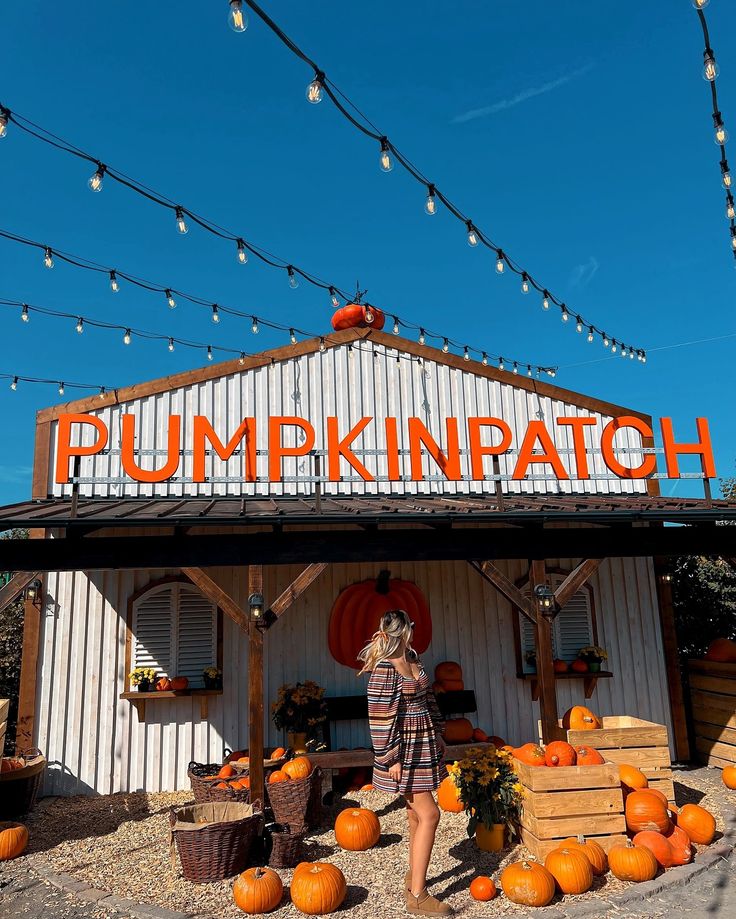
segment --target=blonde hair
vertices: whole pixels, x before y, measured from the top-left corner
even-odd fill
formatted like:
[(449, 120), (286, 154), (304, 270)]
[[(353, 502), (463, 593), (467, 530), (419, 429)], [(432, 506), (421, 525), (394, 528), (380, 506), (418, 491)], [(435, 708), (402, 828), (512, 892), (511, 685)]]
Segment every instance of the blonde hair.
[(363, 666), (358, 675), (372, 671), (380, 661), (396, 657), (404, 645), (411, 655), (415, 655), (410, 644), (413, 629), (409, 616), (404, 610), (388, 610), (381, 618), (378, 629), (357, 656), (363, 662)]

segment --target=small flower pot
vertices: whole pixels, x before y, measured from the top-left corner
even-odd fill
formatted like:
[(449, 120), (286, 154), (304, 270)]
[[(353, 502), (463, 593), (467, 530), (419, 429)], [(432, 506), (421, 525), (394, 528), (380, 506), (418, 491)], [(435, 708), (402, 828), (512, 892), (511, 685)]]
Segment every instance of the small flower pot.
[(482, 823), (478, 823), (475, 832), (475, 839), (476, 845), (480, 850), (488, 852), (497, 852), (502, 850), (504, 846), (504, 838), (505, 824), (494, 824), (489, 828)]
[(215, 678), (204, 676), (204, 688), (212, 690), (220, 690), (223, 688), (222, 677), (213, 677)]
[(137, 691), (142, 692), (150, 692), (153, 688), (149, 680), (141, 680), (137, 686)]
[(588, 661), (589, 672), (596, 673), (600, 672), (601, 668), (601, 662)]
[(307, 736), (306, 732), (287, 732), (287, 742), (289, 747), (297, 754), (306, 752), (306, 746)]

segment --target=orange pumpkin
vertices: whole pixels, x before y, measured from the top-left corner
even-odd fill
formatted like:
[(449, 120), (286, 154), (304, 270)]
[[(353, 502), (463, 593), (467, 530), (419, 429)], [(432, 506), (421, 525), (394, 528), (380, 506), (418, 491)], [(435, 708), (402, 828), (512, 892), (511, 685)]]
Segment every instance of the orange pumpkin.
[(586, 673), (590, 670), (587, 662), (583, 660), (578, 658), (571, 663), (570, 667), (571, 671), (578, 673)]
[(517, 759), (526, 764), (532, 766), (546, 766), (545, 752), (538, 744), (528, 743), (514, 750), (514, 755)]
[(449, 719), (445, 722), (444, 738), (446, 742), (450, 744), (471, 742), (473, 734), (473, 727), (471, 722), (466, 718), (455, 718)]
[(550, 903), (555, 893), (556, 886), (555, 879), (545, 867), (533, 861), (520, 861), (509, 865), (501, 872), (500, 883), (506, 897), (513, 902), (522, 905), (533, 907), (543, 907)]
[(475, 742), (481, 742), (483, 743), (488, 742), (489, 738), (485, 731), (479, 728), (474, 728), (472, 736), (472, 740)]
[(506, 749), (508, 747), (510, 752), (512, 752), (513, 748), (506, 744), (505, 740), (501, 737), (497, 735), (492, 735), (488, 737), (488, 742), (494, 745), (498, 750), (502, 749)]
[(704, 845), (709, 845), (713, 840), (716, 829), (716, 822), (712, 814), (704, 808), (695, 804), (686, 804), (680, 810), (676, 818), (677, 826), (683, 829), (693, 843)]
[(282, 770), (275, 770), (269, 775), (268, 782), (270, 784), (274, 784), (285, 781), (289, 781), (289, 775)]
[(469, 891), (472, 898), (477, 901), (489, 901), (495, 897), (497, 893), (496, 885), (491, 878), (484, 876), (478, 876), (474, 878), (469, 887)]
[(461, 679), (447, 679), (442, 681), (442, 686), (446, 692), (460, 691), (464, 691), (464, 681)]
[(564, 741), (553, 741), (546, 746), (545, 753), (545, 761), (547, 766), (554, 767), (575, 766), (577, 761), (577, 757), (575, 749), (569, 744)]
[(693, 851), (690, 839), (686, 832), (674, 824), (665, 835), (671, 845), (672, 853), (672, 863), (676, 866), (687, 864), (691, 862), (693, 855)]
[(626, 764), (619, 764), (618, 768), (620, 780), (625, 794), (629, 793), (636, 790), (646, 789), (648, 786), (648, 781), (646, 777), (640, 770), (633, 766)]
[(730, 639), (724, 638), (718, 638), (711, 642), (705, 655), (705, 659), (717, 662), (736, 662), (736, 642)]
[(435, 680), (443, 683), (447, 680), (462, 680), (462, 669), (459, 663), (451, 661), (445, 661), (437, 664), (435, 668)]
[(659, 867), (656, 858), (650, 849), (644, 846), (636, 846), (628, 839), (626, 844), (615, 845), (609, 851), (608, 855), (610, 871), (619, 879), (634, 882), (641, 882), (650, 880), (654, 878)]
[(282, 770), (290, 779), (300, 779), (308, 777), (312, 770), (312, 765), (309, 759), (305, 756), (298, 756), (283, 765)]
[(276, 747), (272, 752), (269, 759), (275, 760), (279, 759), (285, 756), (286, 752), (285, 748), (281, 747)]
[(666, 796), (658, 789), (647, 787), (645, 789), (641, 789), (641, 791), (654, 796), (666, 807), (664, 808), (669, 808), (669, 802)]
[(591, 747), (584, 745), (579, 745), (574, 748), (576, 753), (577, 761), (577, 765), (581, 766), (592, 765), (602, 765), (605, 761), (604, 757), (596, 750)]
[(361, 791), (370, 791), (374, 790), (374, 786), (372, 783), (368, 783), (363, 785), (358, 789)]
[(563, 847), (552, 850), (545, 859), (545, 867), (554, 878), (560, 891), (564, 894), (580, 894), (589, 890), (593, 882), (593, 870), (590, 862), (584, 854), (571, 848)]
[(563, 716), (563, 727), (567, 730), (581, 731), (586, 730), (594, 730), (602, 728), (602, 721), (590, 709), (584, 706), (572, 706)]
[(634, 846), (639, 845), (644, 846), (652, 851), (660, 867), (666, 869), (674, 865), (672, 845), (666, 837), (658, 832), (648, 830), (637, 833), (633, 838)]
[(170, 682), (171, 685), (170, 688), (175, 691), (182, 691), (188, 689), (188, 677), (176, 676)]
[(18, 770), (24, 768), (26, 764), (24, 758), (19, 756), (19, 757), (12, 756), (10, 757), (0, 757), (0, 772), (4, 773)]
[(605, 874), (608, 868), (608, 862), (606, 852), (599, 843), (592, 839), (586, 839), (582, 834), (575, 837), (571, 837), (562, 841), (558, 848), (566, 847), (575, 851), (578, 851), (586, 857), (590, 863), (594, 876), (601, 876)]
[(171, 680), (166, 677), (162, 677), (157, 680), (156, 685), (156, 691), (170, 691), (172, 688), (172, 684)]
[(25, 825), (13, 822), (0, 822), (0, 861), (10, 860), (17, 857), (23, 853), (28, 843), (29, 833)]
[(331, 611), (328, 629), (328, 645), (332, 657), (341, 664), (358, 670), (363, 665), (357, 658), (358, 653), (378, 627), (381, 616), (389, 610), (403, 609), (415, 624), (411, 646), (419, 653), (425, 652), (431, 640), (432, 626), (428, 604), (421, 590), (413, 582), (397, 579), (390, 579), (390, 571), (384, 570), (374, 579), (369, 579), (346, 587), (337, 597)]
[(723, 768), (722, 773), (722, 780), (725, 786), (730, 789), (736, 789), (736, 765), (730, 765)]
[(294, 871), (290, 889), (292, 902), (297, 909), (308, 915), (319, 915), (331, 913), (339, 908), (346, 896), (347, 887), (344, 875), (338, 867), (326, 862), (300, 863)]
[(380, 823), (375, 813), (365, 808), (348, 808), (340, 812), (335, 822), (334, 829), (337, 842), (343, 849), (350, 851), (365, 851), (373, 847), (378, 841), (380, 837)]
[(569, 666), (567, 662), (556, 658), (553, 662), (553, 669), (555, 673), (565, 673), (569, 671)]
[(441, 783), (437, 791), (437, 799), (439, 807), (446, 812), (455, 813), (460, 813), (465, 809), (459, 797), (459, 790), (457, 786), (449, 775)]
[(214, 787), (218, 789), (225, 789), (229, 788), (229, 784), (223, 781), (218, 782)]
[(513, 745), (509, 744), (504, 744), (499, 748), (510, 754), (515, 756), (516, 749)]
[(275, 909), (281, 901), (283, 893), (283, 884), (277, 873), (270, 868), (256, 867), (245, 871), (236, 878), (233, 887), (233, 898), (236, 905), (243, 911), (250, 914), (261, 914), (269, 912)]
[(645, 790), (631, 792), (627, 797), (625, 804), (625, 815), (627, 828), (635, 833), (645, 830), (654, 830), (664, 834), (669, 830), (671, 823), (666, 805), (661, 802), (656, 796), (650, 794)]
[(229, 778), (237, 775), (237, 770), (233, 766), (229, 764), (225, 764), (220, 768), (218, 775), (219, 778)]
[(381, 309), (359, 303), (349, 303), (334, 312), (332, 318), (332, 327), (337, 331), (349, 328), (370, 328), (381, 330), (385, 323), (385, 315)]

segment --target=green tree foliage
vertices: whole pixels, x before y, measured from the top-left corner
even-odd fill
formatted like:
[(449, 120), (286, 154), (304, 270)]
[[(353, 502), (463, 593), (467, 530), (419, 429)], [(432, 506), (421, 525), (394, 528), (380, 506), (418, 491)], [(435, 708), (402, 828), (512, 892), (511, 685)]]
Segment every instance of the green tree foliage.
[(681, 660), (702, 657), (712, 640), (719, 637), (736, 639), (736, 570), (727, 562), (722, 559), (697, 556), (689, 556), (676, 559), (673, 574), (673, 599)]
[[(11, 700), (5, 742), (5, 755), (11, 754), (14, 750), (16, 731), (23, 635), (24, 605), (22, 598), (20, 598), (0, 612), (0, 698)], [(2, 534), (1, 538), (27, 538), (27, 530), (12, 530)]]

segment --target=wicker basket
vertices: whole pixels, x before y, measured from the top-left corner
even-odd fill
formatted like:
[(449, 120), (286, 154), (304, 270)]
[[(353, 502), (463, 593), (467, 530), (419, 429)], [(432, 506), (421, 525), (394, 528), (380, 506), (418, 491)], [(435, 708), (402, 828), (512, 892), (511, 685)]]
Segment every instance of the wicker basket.
[(290, 826), (294, 830), (300, 830), (307, 826), (316, 826), (319, 822), (321, 811), (322, 770), (316, 766), (308, 777), (280, 782), (269, 785), (270, 804), (277, 823)]
[(240, 873), (246, 868), (254, 840), (260, 834), (262, 825), (262, 812), (260, 802), (255, 802), (253, 806), (239, 803), (217, 803), (197, 804), (179, 808), (170, 808), (170, 838), (172, 869), (175, 864), (174, 846), (178, 850), (183, 876), (194, 884), (224, 879)]
[[(205, 779), (205, 776), (217, 775), (221, 768), (221, 764), (202, 764), (194, 762), (189, 762), (188, 773), (196, 804), (201, 804), (213, 802), (249, 804), (250, 798), (250, 789), (237, 790), (228, 785), (223, 788), (216, 787), (222, 780), (213, 781)], [(247, 775), (247, 770), (238, 770), (243, 776)]]
[(294, 868), (303, 858), (303, 842), (305, 834), (303, 829), (294, 831), (287, 825), (273, 824), (265, 829), (266, 839), (266, 851), (268, 855), (268, 865), (273, 868)]
[(0, 819), (14, 818), (30, 812), (35, 805), (40, 787), (42, 783), (47, 762), (44, 756), (36, 749), (25, 754), (27, 764), (21, 769), (0, 773)]

